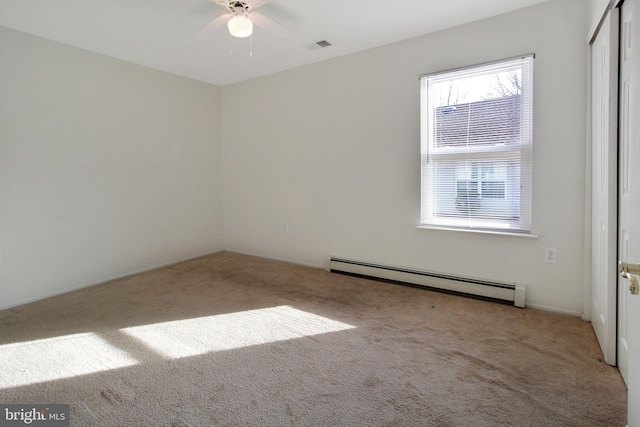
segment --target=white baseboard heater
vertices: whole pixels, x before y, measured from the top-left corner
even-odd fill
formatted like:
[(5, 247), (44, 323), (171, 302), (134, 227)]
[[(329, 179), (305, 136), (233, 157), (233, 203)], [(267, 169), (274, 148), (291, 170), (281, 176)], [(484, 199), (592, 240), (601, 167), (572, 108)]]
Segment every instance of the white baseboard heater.
[(522, 284), (499, 283), (478, 279), (454, 276), (445, 274), (370, 263), (360, 261), (350, 260), (329, 256), (324, 264), (327, 272), (336, 272), (365, 277), (390, 281), (397, 283), (474, 296), (506, 302), (513, 302), (514, 306), (524, 308), (526, 286)]

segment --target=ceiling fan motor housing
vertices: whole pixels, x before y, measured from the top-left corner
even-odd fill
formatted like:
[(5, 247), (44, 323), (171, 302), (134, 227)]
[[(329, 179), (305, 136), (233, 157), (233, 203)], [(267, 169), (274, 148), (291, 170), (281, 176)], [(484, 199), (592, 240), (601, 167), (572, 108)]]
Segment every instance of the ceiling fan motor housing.
[(246, 3), (241, 1), (233, 1), (229, 2), (228, 7), (231, 11), (233, 13), (237, 16), (239, 15), (246, 14), (249, 10), (250, 6)]

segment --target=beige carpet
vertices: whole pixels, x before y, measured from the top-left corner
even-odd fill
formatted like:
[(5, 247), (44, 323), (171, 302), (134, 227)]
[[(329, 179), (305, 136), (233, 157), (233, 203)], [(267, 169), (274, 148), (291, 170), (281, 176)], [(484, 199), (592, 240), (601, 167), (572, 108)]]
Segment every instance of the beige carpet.
[(617, 370), (604, 364), (590, 324), (576, 318), (325, 272), (321, 270), (224, 252), (0, 312), (0, 403), (70, 403), (73, 426), (256, 426), (624, 426), (626, 421), (626, 389)]

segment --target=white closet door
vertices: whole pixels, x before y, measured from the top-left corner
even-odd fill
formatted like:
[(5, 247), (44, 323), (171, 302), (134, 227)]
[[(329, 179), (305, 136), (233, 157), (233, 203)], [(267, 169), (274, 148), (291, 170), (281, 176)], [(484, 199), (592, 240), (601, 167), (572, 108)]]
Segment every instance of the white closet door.
[(598, 340), (603, 352), (605, 363), (616, 365), (616, 338), (617, 234), (617, 164), (618, 48), (618, 9), (613, 9), (608, 15), (591, 47), (592, 57), (592, 220), (591, 228), (592, 238), (592, 295), (591, 320)]

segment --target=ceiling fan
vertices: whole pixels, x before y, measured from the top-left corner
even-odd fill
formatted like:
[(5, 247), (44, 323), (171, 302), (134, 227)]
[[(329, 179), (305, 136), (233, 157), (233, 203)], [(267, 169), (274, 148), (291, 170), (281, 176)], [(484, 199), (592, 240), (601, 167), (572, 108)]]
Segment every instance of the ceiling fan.
[(289, 32), (289, 30), (261, 13), (254, 12), (254, 9), (263, 6), (267, 1), (257, 2), (253, 0), (238, 1), (234, 0), (209, 0), (213, 3), (223, 7), (230, 12), (219, 16), (213, 20), (197, 33), (201, 35), (212, 32), (220, 27), (226, 22), (229, 32), (232, 36), (242, 38), (250, 36), (253, 32), (253, 25), (254, 23), (260, 27), (280, 37), (286, 36)]

